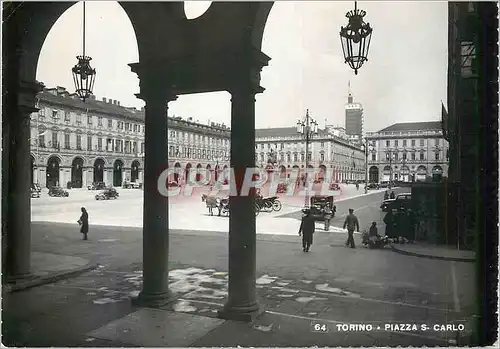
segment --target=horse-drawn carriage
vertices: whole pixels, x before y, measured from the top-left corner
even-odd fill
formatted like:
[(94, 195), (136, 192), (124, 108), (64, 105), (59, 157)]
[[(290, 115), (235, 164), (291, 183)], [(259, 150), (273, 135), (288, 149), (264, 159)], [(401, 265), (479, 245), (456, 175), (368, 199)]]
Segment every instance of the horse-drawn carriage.
[(221, 214), (229, 215), (229, 199), (228, 197), (224, 198), (222, 198), (211, 196), (204, 194), (202, 194), (202, 202), (205, 202), (211, 216), (213, 216), (213, 209), (216, 208), (218, 209), (218, 216), (221, 216)]

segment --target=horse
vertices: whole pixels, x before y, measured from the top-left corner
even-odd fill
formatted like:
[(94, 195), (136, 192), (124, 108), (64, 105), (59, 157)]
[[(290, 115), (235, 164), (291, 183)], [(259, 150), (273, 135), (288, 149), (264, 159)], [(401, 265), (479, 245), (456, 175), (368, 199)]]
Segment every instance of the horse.
[(206, 205), (209, 210), (209, 213), (212, 217), (213, 215), (213, 208), (219, 208), (219, 214), (220, 216), (220, 211), (219, 202), (218, 204), (219, 199), (216, 197), (209, 196), (205, 194), (202, 194), (202, 202), (206, 202)]

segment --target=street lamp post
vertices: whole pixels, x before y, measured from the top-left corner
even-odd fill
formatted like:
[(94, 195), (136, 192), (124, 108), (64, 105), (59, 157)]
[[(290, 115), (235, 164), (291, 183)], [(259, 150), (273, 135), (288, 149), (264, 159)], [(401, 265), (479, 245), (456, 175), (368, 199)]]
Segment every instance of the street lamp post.
[[(317, 133), (318, 129), (318, 123), (309, 115), (309, 111), (307, 108), (306, 113), (304, 120), (299, 120), (297, 123), (297, 132), (302, 135), (305, 139), (306, 147), (305, 164), (306, 178), (305, 176), (306, 182), (308, 179), (307, 173), (309, 164), (309, 146), (310, 140), (313, 136), (313, 135)], [(305, 203), (305, 207), (309, 207), (309, 197), (308, 188), (306, 188)]]
[(365, 195), (368, 191), (368, 186), (367, 188), (369, 178), (368, 167), (368, 157), (369, 151), (373, 149), (373, 144), (371, 144), (369, 143), (367, 138), (365, 138)]

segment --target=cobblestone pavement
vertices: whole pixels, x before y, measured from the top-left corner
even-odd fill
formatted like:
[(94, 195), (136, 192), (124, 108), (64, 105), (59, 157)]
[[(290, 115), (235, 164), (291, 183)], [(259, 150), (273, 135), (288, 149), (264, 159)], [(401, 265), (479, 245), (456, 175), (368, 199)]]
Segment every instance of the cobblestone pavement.
[[(226, 324), (192, 344), (197, 346), (228, 345), (356, 345), (435, 345), (437, 340), (455, 338), (455, 332), (413, 331), (409, 333), (394, 333), (383, 331), (356, 333), (341, 333), (335, 330), (336, 323), (365, 323), (375, 324), (398, 323), (437, 324), (469, 319), (473, 311), (473, 264), (430, 260), (396, 254), (389, 250), (349, 249), (342, 247), (345, 235), (317, 232), (311, 253), (302, 253), (298, 236), (259, 235), (257, 244), (258, 296), (260, 304), (268, 313), (251, 326)], [(17, 293), (7, 295), (4, 299), (4, 344), (65, 346), (72, 345), (99, 346), (118, 345), (90, 337), (89, 333), (136, 310), (129, 299), (140, 291), (142, 276), (142, 264), (141, 231), (137, 228), (105, 227), (94, 226), (90, 241), (80, 241), (78, 234), (67, 229), (72, 225), (49, 223), (33, 223), (34, 247), (41, 251), (77, 256), (98, 262), (102, 265), (99, 269), (75, 278)], [(170, 271), (170, 287), (178, 299), (167, 307), (172, 311), (213, 317), (227, 298), (227, 233), (180, 230), (171, 230)], [(315, 321), (328, 326), (330, 332), (322, 337), (311, 332), (311, 323)]]

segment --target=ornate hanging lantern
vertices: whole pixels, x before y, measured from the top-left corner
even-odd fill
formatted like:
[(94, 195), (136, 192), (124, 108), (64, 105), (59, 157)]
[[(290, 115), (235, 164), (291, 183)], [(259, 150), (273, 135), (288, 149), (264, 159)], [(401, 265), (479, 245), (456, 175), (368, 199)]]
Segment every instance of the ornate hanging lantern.
[(95, 69), (90, 66), (91, 57), (85, 55), (85, 1), (83, 1), (83, 53), (81, 56), (77, 56), (78, 62), (72, 69), (72, 72), (75, 85), (76, 92), (80, 98), (84, 101), (92, 95), (96, 73)]
[(346, 16), (350, 21), (346, 27), (341, 27), (340, 35), (343, 53), (344, 55), (345, 61), (354, 71), (356, 75), (361, 67), (367, 60), (368, 53), (373, 29), (371, 28), (369, 23), (364, 22), (363, 18), (366, 14), (366, 11), (357, 9), (357, 1), (355, 1), (355, 9), (348, 12)]

